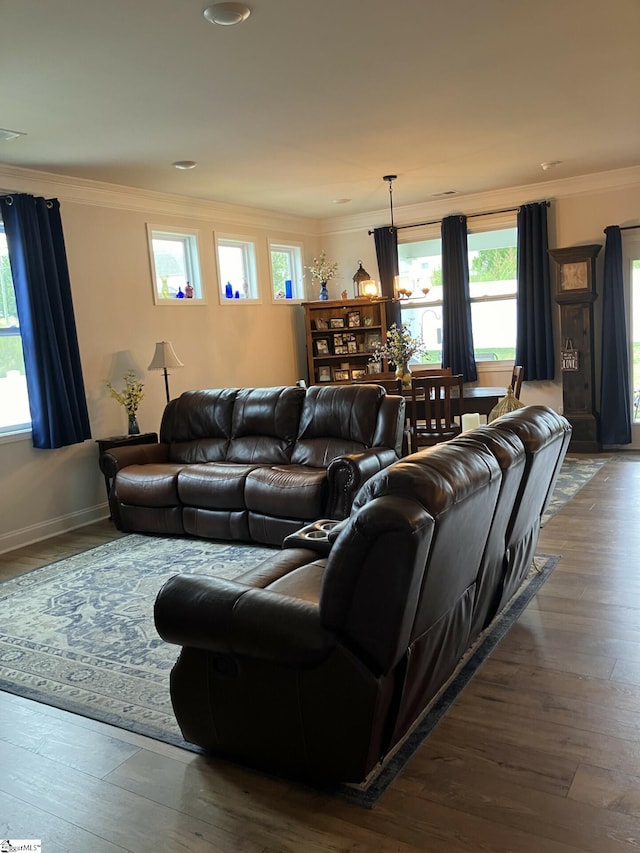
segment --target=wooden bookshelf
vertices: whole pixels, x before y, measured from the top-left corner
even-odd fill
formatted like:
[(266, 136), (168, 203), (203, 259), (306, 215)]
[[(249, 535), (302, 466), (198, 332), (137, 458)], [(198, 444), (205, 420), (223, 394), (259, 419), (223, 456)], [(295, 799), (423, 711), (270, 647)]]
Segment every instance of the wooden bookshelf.
[[(346, 384), (371, 372), (377, 372), (370, 360), (376, 341), (384, 342), (386, 338), (388, 299), (377, 299), (360, 298), (348, 300), (315, 301), (304, 303), (309, 377), (310, 384)], [(380, 370), (388, 369), (386, 363), (382, 363)]]

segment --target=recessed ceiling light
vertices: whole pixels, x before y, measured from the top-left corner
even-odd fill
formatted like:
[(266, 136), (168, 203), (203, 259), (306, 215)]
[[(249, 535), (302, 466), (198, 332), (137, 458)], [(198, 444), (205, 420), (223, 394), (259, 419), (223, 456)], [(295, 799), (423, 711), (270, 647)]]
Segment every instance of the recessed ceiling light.
[(448, 196), (457, 194), (457, 191), (453, 190), (448, 190), (450, 191), (444, 191), (432, 194), (432, 197), (437, 197)]
[(339, 199), (334, 199), (333, 202), (335, 204), (344, 204), (348, 203), (353, 199), (349, 198), (337, 198)]
[(4, 129), (0, 129), (0, 141), (9, 141), (22, 136), (26, 135), (25, 133)]
[(247, 19), (250, 14), (250, 9), (245, 5), (241, 3), (231, 2), (220, 2), (206, 8), (203, 13), (205, 18), (210, 22), (225, 26), (235, 25)]
[(561, 164), (563, 162), (561, 161), (548, 161), (540, 164), (542, 169), (545, 171), (549, 170)]
[(181, 161), (177, 161), (172, 164), (176, 169), (181, 170), (190, 170), (194, 168), (198, 165), (196, 161), (186, 160)]

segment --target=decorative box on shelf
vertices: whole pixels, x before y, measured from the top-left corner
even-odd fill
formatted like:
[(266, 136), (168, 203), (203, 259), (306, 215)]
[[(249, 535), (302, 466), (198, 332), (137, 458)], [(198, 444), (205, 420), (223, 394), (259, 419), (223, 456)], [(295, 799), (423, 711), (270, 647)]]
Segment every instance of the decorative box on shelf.
[[(388, 324), (387, 314), (389, 300), (385, 298), (374, 299), (359, 298), (350, 300), (317, 301), (304, 303), (309, 377), (310, 384), (333, 383), (345, 383), (360, 379), (371, 371), (370, 358), (377, 344), (385, 341)], [(386, 365), (377, 365), (377, 369), (386, 369)]]

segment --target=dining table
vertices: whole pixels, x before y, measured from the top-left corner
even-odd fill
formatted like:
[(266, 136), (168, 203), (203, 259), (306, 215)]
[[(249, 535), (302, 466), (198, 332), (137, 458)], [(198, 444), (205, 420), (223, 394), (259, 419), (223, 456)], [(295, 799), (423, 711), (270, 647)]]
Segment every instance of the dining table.
[[(464, 388), (462, 406), (458, 405), (456, 414), (477, 413), (481, 415), (488, 416), (497, 403), (507, 395), (507, 389), (503, 386), (471, 386)], [(457, 401), (457, 393), (455, 396)]]
[[(506, 396), (508, 390), (503, 386), (470, 386), (464, 388), (462, 404), (461, 406), (458, 399), (457, 389), (452, 389), (452, 402), (454, 409), (454, 415), (460, 415), (470, 413), (477, 413), (483, 416), (487, 417), (500, 400)], [(403, 396), (410, 399), (412, 393), (411, 388), (402, 389)]]

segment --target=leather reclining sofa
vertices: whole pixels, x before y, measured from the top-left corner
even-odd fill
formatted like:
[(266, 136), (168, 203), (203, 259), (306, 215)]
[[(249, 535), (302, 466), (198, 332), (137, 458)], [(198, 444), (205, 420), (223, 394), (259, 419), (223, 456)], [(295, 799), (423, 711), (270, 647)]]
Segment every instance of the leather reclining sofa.
[(365, 480), (400, 457), (404, 422), (404, 398), (387, 394), (379, 385), (332, 386), (219, 389), (186, 392), (166, 405), (161, 424), (159, 444), (116, 447), (102, 455), (102, 471), (113, 479), (109, 500), (112, 517), (120, 530), (169, 535), (186, 534), (209, 538), (241, 540), (280, 546), (287, 535), (317, 517), (345, 518), (358, 489)]
[(169, 679), (173, 708), (185, 739), (209, 751), (274, 771), (314, 780), (360, 782), (402, 741), (452, 674), (468, 647), (514, 594), (532, 566), (541, 520), (568, 446), (572, 426), (549, 408), (529, 406), (503, 416), (489, 425), (401, 459), (368, 479), (359, 490), (348, 517), (332, 527), (325, 542), (304, 537), (304, 529), (288, 537), (282, 550), (234, 580), (192, 575), (174, 575), (157, 594), (154, 622), (162, 639), (183, 647)]

